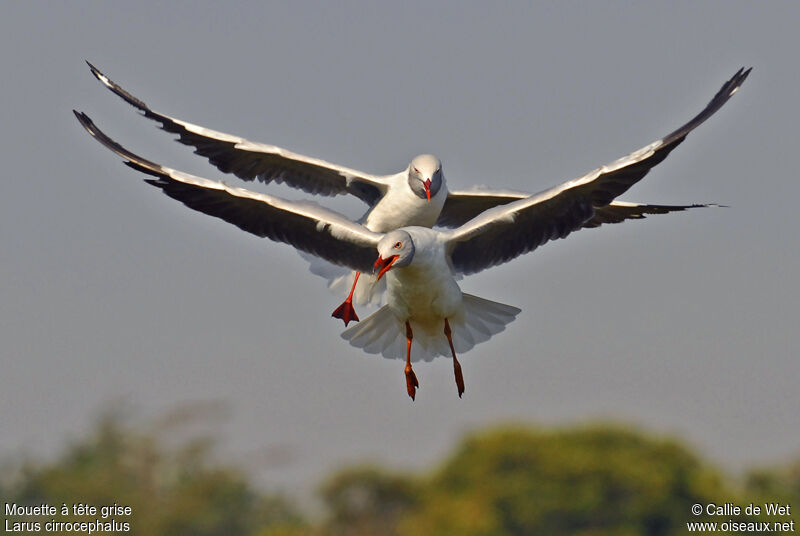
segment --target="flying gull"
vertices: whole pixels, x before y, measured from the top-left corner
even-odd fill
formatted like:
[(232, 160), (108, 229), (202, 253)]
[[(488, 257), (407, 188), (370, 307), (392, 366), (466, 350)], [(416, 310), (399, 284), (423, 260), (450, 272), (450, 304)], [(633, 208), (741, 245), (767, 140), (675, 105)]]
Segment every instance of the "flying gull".
[[(327, 196), (351, 194), (365, 202), (370, 208), (358, 222), (373, 232), (383, 233), (405, 226), (458, 227), (487, 209), (528, 197), (529, 193), (480, 189), (468, 191), (448, 191), (440, 160), (432, 155), (419, 155), (401, 172), (388, 175), (374, 175), (298, 154), (276, 146), (250, 141), (237, 136), (208, 129), (155, 111), (109, 78), (87, 61), (94, 76), (114, 93), (136, 108), (146, 117), (160, 123), (162, 130), (178, 135), (177, 141), (195, 148), (195, 153), (205, 157), (220, 170), (245, 180), (282, 183), (309, 193)], [(655, 205), (613, 201), (617, 194), (604, 191), (608, 184), (619, 183), (628, 187), (642, 178), (685, 138), (687, 134), (718, 110), (746, 78), (749, 71), (740, 70), (696, 117), (672, 133), (610, 164), (601, 167), (571, 182), (590, 180), (579, 194), (591, 197), (594, 209), (593, 217), (583, 225), (593, 227), (603, 224), (709, 205)], [(331, 315), (343, 320), (346, 326), (352, 320), (359, 321), (352, 302), (363, 304), (381, 297), (383, 289), (374, 276), (367, 274), (359, 281), (360, 271), (351, 276), (348, 270), (314, 259), (311, 266), (313, 272), (327, 278), (332, 289), (342, 289), (348, 296)]]
[[(599, 207), (606, 206), (639, 179), (624, 180), (612, 173), (600, 172), (567, 182), (539, 193), (491, 208), (453, 229), (434, 229), (418, 226), (408, 226), (385, 233), (376, 232), (335, 212), (312, 203), (293, 202), (191, 175), (153, 163), (132, 153), (100, 131), (87, 115), (76, 111), (75, 115), (86, 130), (97, 140), (123, 158), (130, 167), (154, 177), (145, 181), (192, 209), (220, 218), (258, 236), (289, 244), (297, 249), (359, 272), (377, 271), (375, 279), (387, 278), (387, 303), (360, 323), (346, 329), (341, 335), (353, 346), (391, 358), (400, 358), (405, 345), (405, 376), (408, 395), (414, 400), (419, 383), (411, 362), (443, 355), (452, 357), (457, 390), (460, 397), (465, 389), (462, 368), (456, 357), (503, 330), (521, 312), (518, 308), (462, 293), (455, 279), (507, 262), (552, 240), (563, 238), (580, 229), (624, 220), (596, 218)], [(715, 98), (724, 101), (737, 90), (749, 71), (740, 71)], [(667, 136), (662, 144), (677, 144), (679, 139)], [(648, 150), (657, 154), (662, 146), (654, 144)]]

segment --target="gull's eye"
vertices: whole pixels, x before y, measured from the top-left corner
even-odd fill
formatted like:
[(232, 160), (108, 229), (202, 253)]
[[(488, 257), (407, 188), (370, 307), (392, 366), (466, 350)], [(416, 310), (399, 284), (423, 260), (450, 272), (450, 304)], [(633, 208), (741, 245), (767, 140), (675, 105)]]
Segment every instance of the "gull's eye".
[(400, 249), (402, 246), (402, 242), (399, 241), (395, 243), (394, 248), (396, 249)]
[(415, 167), (413, 168), (416, 173), (419, 174), (420, 174), (420, 170), (419, 172), (418, 168)]

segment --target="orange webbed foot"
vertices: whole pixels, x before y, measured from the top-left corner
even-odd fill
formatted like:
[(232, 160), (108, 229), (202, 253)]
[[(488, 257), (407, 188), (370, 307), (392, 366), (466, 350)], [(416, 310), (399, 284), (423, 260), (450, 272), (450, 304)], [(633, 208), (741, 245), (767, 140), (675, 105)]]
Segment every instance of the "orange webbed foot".
[(406, 381), (407, 385), (407, 390), (408, 394), (412, 400), (415, 400), (415, 396), (416, 390), (419, 386), (418, 380), (411, 366), (407, 365), (405, 368)]
[(465, 390), (465, 385), (464, 381), (461, 367), (460, 363), (456, 360), (454, 360), (454, 367), (455, 379), (458, 391), (459, 398), (461, 398)]
[(461, 398), (465, 390), (464, 381), (461, 366), (457, 358), (456, 353), (452, 339), (452, 331), (447, 318), (444, 319), (444, 333), (447, 339), (452, 355), (455, 379), (458, 391), (459, 398)]
[(346, 300), (332, 313), (331, 317), (342, 319), (347, 327), (350, 321), (360, 321), (355, 311), (351, 301)]

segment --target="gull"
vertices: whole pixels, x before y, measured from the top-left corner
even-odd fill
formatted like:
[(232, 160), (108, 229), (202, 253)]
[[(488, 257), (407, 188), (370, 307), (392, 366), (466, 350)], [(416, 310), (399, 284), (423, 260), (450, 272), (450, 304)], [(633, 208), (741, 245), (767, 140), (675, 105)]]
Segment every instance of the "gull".
[[(485, 210), (529, 197), (529, 193), (481, 188), (461, 191), (448, 190), (439, 158), (429, 154), (419, 155), (401, 172), (388, 175), (374, 175), (292, 152), (277, 146), (250, 141), (241, 137), (209, 129), (157, 112), (113, 81), (87, 61), (93, 75), (110, 90), (137, 109), (146, 117), (159, 123), (162, 129), (178, 136), (177, 141), (195, 148), (195, 153), (205, 157), (222, 172), (231, 173), (243, 180), (282, 183), (308, 193), (329, 196), (344, 194), (354, 195), (368, 205), (369, 209), (357, 222), (374, 232), (383, 233), (406, 226), (441, 227), (453, 228), (464, 224)], [(700, 114), (672, 133), (630, 154), (574, 180), (593, 182), (597, 188), (592, 194), (594, 212), (586, 227), (678, 211), (710, 205), (655, 205), (614, 201), (615, 196), (601, 191), (605, 184), (620, 183), (629, 186), (641, 179), (685, 138), (687, 134), (716, 112), (736, 90), (750, 72), (742, 69), (728, 81)], [(359, 321), (352, 302), (363, 304), (382, 297), (383, 289), (376, 278), (368, 274), (359, 282), (360, 270), (354, 273), (351, 281), (348, 269), (310, 258), (312, 272), (328, 279), (330, 289), (349, 291), (343, 303), (331, 315), (343, 320), (346, 326), (352, 321)]]
[[(311, 194), (327, 196), (350, 194), (365, 202), (371, 209), (358, 221), (368, 229), (377, 232), (385, 232), (405, 226), (433, 226), (442, 211), (448, 192), (440, 160), (434, 155), (424, 154), (414, 157), (406, 169), (398, 173), (386, 175), (370, 174), (292, 152), (276, 146), (250, 141), (240, 137), (205, 128), (156, 112), (113, 81), (87, 61), (93, 75), (109, 89), (140, 111), (146, 117), (160, 123), (163, 130), (178, 135), (181, 143), (195, 147), (195, 153), (204, 156), (222, 172), (231, 173), (244, 180), (283, 183)], [(349, 296), (331, 315), (343, 320), (346, 326), (351, 320), (359, 320), (352, 303), (360, 272), (356, 272)]]
[[(503, 330), (521, 312), (518, 308), (462, 293), (455, 279), (457, 272), (469, 273), (482, 270), (473, 265), (462, 266), (458, 261), (465, 252), (459, 245), (470, 247), (470, 238), (480, 235), (469, 223), (481, 225), (479, 217), (454, 230), (439, 230), (418, 226), (410, 226), (384, 233), (375, 232), (343, 215), (311, 202), (290, 201), (196, 176), (157, 164), (132, 153), (102, 132), (85, 113), (74, 111), (78, 120), (95, 139), (124, 159), (124, 164), (156, 178), (144, 180), (193, 210), (220, 218), (258, 236), (289, 244), (297, 249), (360, 272), (376, 271), (378, 281), (386, 274), (388, 303), (361, 322), (347, 329), (341, 334), (352, 346), (389, 357), (400, 357), (395, 348), (405, 340), (406, 361), (404, 370), (408, 395), (414, 400), (419, 383), (411, 362), (444, 354), (443, 340), (453, 360), (454, 374), (459, 398), (465, 391), (463, 373), (456, 352), (463, 353)], [(488, 267), (503, 261), (479, 242), (475, 246), (484, 250), (484, 266)], [(542, 228), (526, 235), (546, 241), (554, 230)], [(525, 199), (484, 212), (488, 216), (500, 209), (526, 203)], [(508, 222), (516, 217), (510, 214), (498, 217), (498, 222)], [(419, 342), (412, 360), (412, 340)], [(591, 204), (586, 204), (582, 211), (591, 210)]]
[[(154, 177), (145, 181), (192, 209), (219, 218), (257, 236), (288, 244), (299, 250), (359, 272), (376, 271), (376, 281), (386, 276), (386, 304), (361, 322), (344, 330), (342, 337), (355, 347), (391, 358), (400, 358), (405, 343), (405, 377), (408, 396), (414, 401), (419, 382), (411, 362), (443, 355), (452, 357), (455, 382), (459, 398), (465, 391), (463, 372), (457, 357), (502, 331), (521, 312), (519, 308), (463, 293), (455, 279), (507, 262), (552, 240), (564, 238), (578, 230), (626, 219), (595, 219), (599, 208), (606, 206), (640, 179), (642, 174), (614, 174), (602, 170), (487, 210), (453, 229), (435, 229), (419, 226), (407, 226), (384, 233), (374, 231), (337, 213), (310, 202), (294, 202), (191, 175), (152, 162), (132, 153), (103, 133), (85, 113), (75, 111), (76, 118), (95, 139), (123, 158), (128, 166)], [(638, 155), (639, 161), (670, 151), (686, 134), (681, 129), (645, 148), (648, 154)], [(712, 101), (725, 101), (735, 92), (750, 71), (740, 70)], [(706, 119), (700, 115), (694, 121)]]

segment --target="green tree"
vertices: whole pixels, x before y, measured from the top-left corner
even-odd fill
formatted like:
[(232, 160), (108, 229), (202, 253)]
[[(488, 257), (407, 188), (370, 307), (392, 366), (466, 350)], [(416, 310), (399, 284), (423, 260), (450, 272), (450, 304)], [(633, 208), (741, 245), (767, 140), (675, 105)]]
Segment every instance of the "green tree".
[[(745, 477), (745, 497), (755, 504), (762, 504), (766, 502), (786, 504), (790, 505), (794, 508), (800, 509), (800, 460), (781, 466), (751, 470)], [(784, 517), (779, 516), (772, 519), (778, 521), (787, 521)], [(797, 518), (797, 513), (793, 511), (793, 517)]]
[[(2, 493), (6, 500), (20, 504), (70, 505), (79, 502), (99, 507), (116, 504), (132, 507), (132, 516), (114, 516), (120, 522), (128, 521), (134, 533), (156, 536), (213, 536), (250, 535), (274, 525), (289, 527), (302, 526), (300, 515), (282, 498), (256, 492), (240, 470), (214, 462), (211, 453), (211, 442), (205, 438), (183, 439), (177, 446), (167, 447), (170, 429), (144, 430), (127, 425), (116, 412), (102, 417), (89, 437), (73, 445), (61, 457), (48, 464), (25, 463), (12, 483), (7, 481)], [(59, 516), (56, 521), (91, 521), (88, 517)]]
[(800, 501), (800, 459), (785, 466), (773, 468), (756, 470), (749, 472), (747, 479), (747, 490), (761, 493), (768, 497), (771, 496), (777, 498), (783, 497), (796, 501)]
[[(445, 461), (432, 472), (419, 474), (393, 473), (377, 467), (355, 467), (333, 474), (319, 489), (328, 514), (316, 524), (307, 523), (289, 501), (279, 496), (258, 491), (239, 468), (216, 461), (209, 436), (182, 433), (180, 418), (155, 426), (132, 426), (115, 412), (99, 420), (93, 431), (51, 462), (15, 464), (0, 473), (0, 493), (8, 503), (60, 505), (81, 502), (98, 506), (117, 504), (133, 507), (133, 515), (127, 519), (135, 533), (156, 536), (461, 536), (548, 535), (609, 536), (686, 534), (686, 522), (711, 519), (691, 514), (691, 505), (778, 502), (794, 506), (800, 503), (800, 463), (749, 472), (739, 484), (725, 478), (682, 444), (618, 426), (598, 425), (557, 429), (506, 426), (468, 435)], [(771, 518), (764, 513), (756, 517), (726, 516), (713, 521), (788, 521), (784, 516)], [(89, 520), (59, 516), (58, 521)]]
[(479, 433), (467, 438), (456, 451), (426, 483), (418, 508), (402, 521), (401, 529), (405, 535), (480, 536), (548, 534), (552, 535), (654, 535), (685, 534), (687, 521), (698, 520), (690, 515), (691, 504), (711, 502), (731, 495), (723, 490), (720, 476), (679, 444), (670, 440), (655, 439), (623, 428), (594, 426), (585, 428), (550, 431), (527, 428), (505, 428)]
[(359, 467), (345, 470), (331, 477), (321, 488), (320, 492), (330, 514), (325, 526), (327, 533), (333, 536), (363, 536), (376, 535), (395, 536), (397, 532), (397, 524), (418, 505), (419, 488), (414, 479), (399, 475), (395, 475), (374, 467)]

